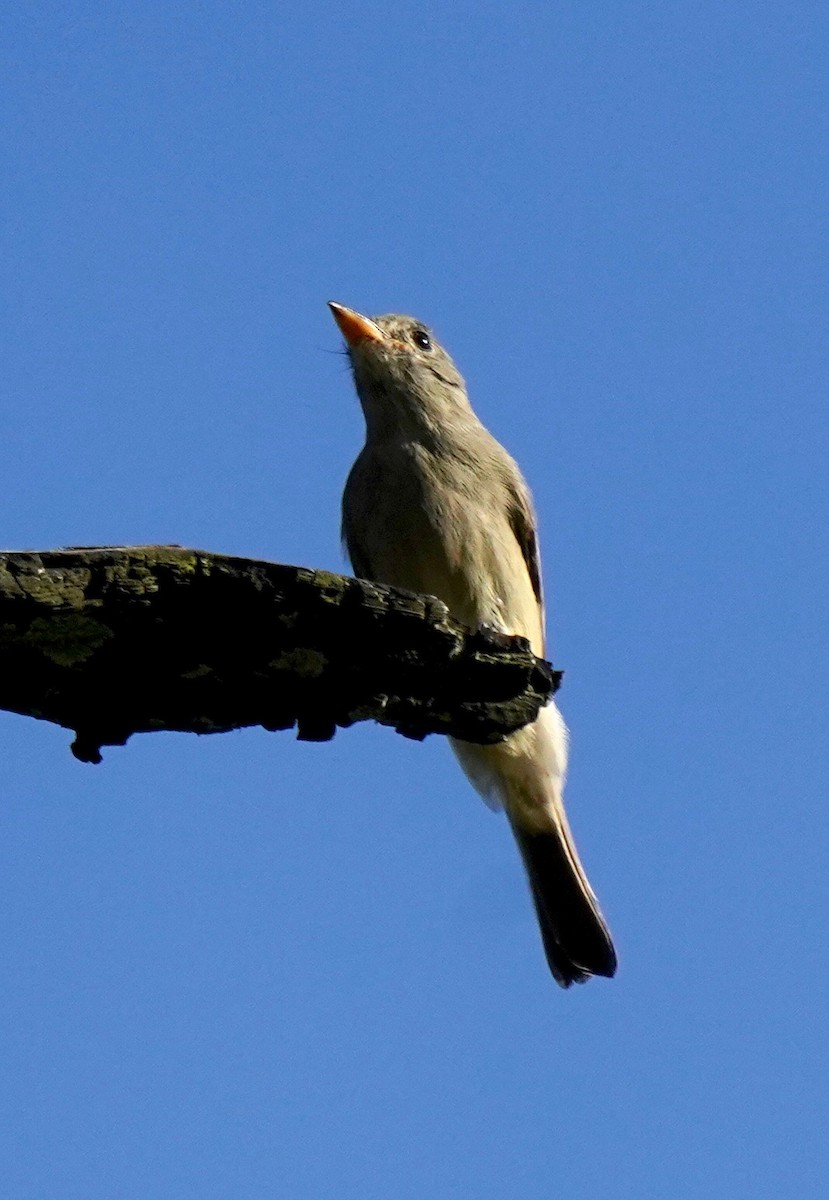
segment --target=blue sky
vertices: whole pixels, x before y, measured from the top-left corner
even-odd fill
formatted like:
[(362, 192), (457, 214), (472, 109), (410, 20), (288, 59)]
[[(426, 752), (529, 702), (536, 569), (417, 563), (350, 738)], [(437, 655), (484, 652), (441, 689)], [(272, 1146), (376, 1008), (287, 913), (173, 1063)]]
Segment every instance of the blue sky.
[(618, 942), (620, 975), (563, 993), (548, 978), (520, 868), (503, 820), (486, 812), (437, 738), (416, 746), (379, 727), (357, 727), (320, 746), (254, 730), (215, 738), (144, 735), (91, 768), (71, 759), (67, 731), (0, 713), (0, 1172), (8, 1200), (284, 1197), (629, 1200), (731, 1200), (820, 1195), (826, 1180), (826, 916), (827, 531), (825, 5), (816, 3), (405, 4), (19, 4), (7, 13), (1, 59), (3, 544), (11, 548), (165, 541), (340, 570), (339, 495), (363, 429), (326, 299), (371, 312), (410, 311), (431, 324), (465, 373), (478, 413), (522, 463), (539, 506), (554, 662), (567, 671), (560, 702), (574, 739), (568, 801), (580, 845)]

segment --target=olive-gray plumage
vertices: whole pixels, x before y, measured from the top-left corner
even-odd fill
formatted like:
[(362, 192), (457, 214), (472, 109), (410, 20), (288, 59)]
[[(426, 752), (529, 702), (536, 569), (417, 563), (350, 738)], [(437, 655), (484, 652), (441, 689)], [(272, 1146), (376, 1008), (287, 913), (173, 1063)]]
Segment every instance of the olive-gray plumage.
[[(356, 575), (441, 598), (456, 618), (474, 627), (484, 625), (528, 638), (536, 655), (545, 654), (543, 599), (532, 499), (517, 464), (474, 415), (461, 373), (425, 325), (411, 317), (393, 314), (370, 319), (333, 302), (330, 307), (344, 335), (366, 424), (366, 442), (349, 475), (343, 498), (343, 537)], [(568, 736), (555, 704), (550, 703), (536, 721), (495, 746), (484, 747), (454, 740), (451, 745), (471, 782), (491, 805), (505, 809), (526, 867), (550, 969), (562, 987), (596, 974), (613, 975), (616, 964), (613, 944), (577, 854), (562, 803)]]

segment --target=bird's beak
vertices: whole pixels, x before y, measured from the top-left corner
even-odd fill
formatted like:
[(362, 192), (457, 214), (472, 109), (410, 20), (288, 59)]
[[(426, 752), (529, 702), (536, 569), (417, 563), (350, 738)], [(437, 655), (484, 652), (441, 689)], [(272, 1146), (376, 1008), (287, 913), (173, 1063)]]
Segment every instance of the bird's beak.
[(329, 306), (336, 321), (348, 345), (355, 346), (362, 342), (368, 341), (381, 342), (385, 340), (385, 336), (382, 330), (370, 319), (347, 307), (334, 302), (329, 302)]

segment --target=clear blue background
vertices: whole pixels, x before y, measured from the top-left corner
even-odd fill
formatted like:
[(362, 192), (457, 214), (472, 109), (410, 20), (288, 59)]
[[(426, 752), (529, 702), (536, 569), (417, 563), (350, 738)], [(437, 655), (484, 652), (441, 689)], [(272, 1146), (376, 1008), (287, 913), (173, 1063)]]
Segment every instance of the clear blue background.
[(825, 3), (710, 0), (693, 3), (207, 3), (19, 3), (6, 11), (2, 55), (2, 543), (11, 548), (164, 541), (339, 570), (338, 496), (363, 430), (327, 298), (371, 312), (409, 311), (431, 323), (465, 372), (478, 413), (523, 463), (540, 508), (554, 660), (567, 671), (561, 703), (574, 737), (569, 806), (585, 858), (619, 943), (620, 975), (563, 993), (549, 979), (506, 823), (483, 809), (437, 738), (418, 746), (376, 727), (357, 727), (320, 746), (254, 730), (215, 738), (140, 736), (93, 768), (70, 758), (67, 731), (0, 713), (0, 1178), (8, 1200), (284, 1197), (635, 1200), (822, 1196), (827, 1177), (827, 723), (826, 110), (823, 88), (829, 20)]

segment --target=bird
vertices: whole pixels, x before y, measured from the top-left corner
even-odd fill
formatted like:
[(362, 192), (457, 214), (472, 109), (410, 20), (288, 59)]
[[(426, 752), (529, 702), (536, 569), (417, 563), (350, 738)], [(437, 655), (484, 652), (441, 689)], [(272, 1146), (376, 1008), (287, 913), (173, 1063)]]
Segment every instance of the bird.
[[(484, 627), (527, 639), (535, 655), (545, 657), (544, 607), (536, 518), (531, 493), (517, 464), (474, 414), (461, 373), (428, 326), (413, 317), (397, 314), (369, 317), (332, 300), (328, 305), (343, 337), (365, 421), (366, 441), (348, 475), (342, 502), (342, 537), (354, 572), (360, 578), (438, 597), (454, 617), (475, 629)], [(569, 733), (556, 705), (550, 700), (535, 721), (496, 744), (484, 746), (449, 738), (452, 748), (470, 782), (491, 807), (504, 809), (524, 864), (547, 962), (554, 979), (564, 988), (596, 976), (613, 977), (617, 964), (613, 941), (578, 854), (563, 804)]]

